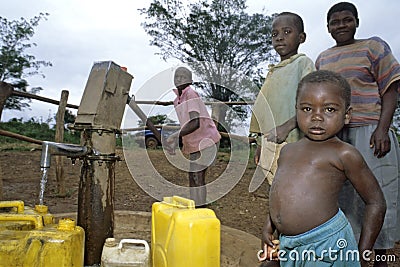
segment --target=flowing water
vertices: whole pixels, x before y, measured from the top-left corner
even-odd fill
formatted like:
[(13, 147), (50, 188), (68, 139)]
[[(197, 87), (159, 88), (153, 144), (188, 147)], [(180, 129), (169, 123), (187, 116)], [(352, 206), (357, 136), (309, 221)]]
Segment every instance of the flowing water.
[(45, 185), (46, 187), (47, 179), (47, 174), (48, 168), (42, 168), (42, 176), (40, 184), (40, 190), (39, 199), (39, 203), (40, 205), (44, 205), (44, 200), (43, 202), (44, 197)]

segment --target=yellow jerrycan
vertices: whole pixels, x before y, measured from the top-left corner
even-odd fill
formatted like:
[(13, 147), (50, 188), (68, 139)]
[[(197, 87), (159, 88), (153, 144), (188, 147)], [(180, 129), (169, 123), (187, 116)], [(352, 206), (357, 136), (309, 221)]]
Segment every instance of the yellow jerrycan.
[(81, 227), (77, 226), (75, 221), (71, 219), (65, 218), (59, 220), (58, 224), (54, 223), (54, 216), (48, 213), (47, 206), (42, 205), (38, 205), (33, 209), (29, 207), (25, 207), (23, 201), (0, 201), (0, 267), (58, 267), (83, 266), (84, 262), (84, 231)]
[(220, 267), (220, 222), (213, 210), (205, 208), (195, 208), (195, 204), (193, 200), (188, 199), (177, 196), (165, 197), (162, 202), (157, 202), (153, 203), (152, 208), (151, 250), (152, 256), (152, 267), (158, 267)]
[(35, 223), (33, 218), (38, 218), (40, 222), (38, 223), (46, 225), (49, 224), (54, 224), (55, 222), (54, 216), (48, 212), (48, 207), (45, 205), (37, 205), (33, 208), (24, 205), (24, 202), (20, 200), (14, 200), (12, 201), (0, 201), (0, 231), (5, 229), (18, 230), (31, 230), (35, 228)]

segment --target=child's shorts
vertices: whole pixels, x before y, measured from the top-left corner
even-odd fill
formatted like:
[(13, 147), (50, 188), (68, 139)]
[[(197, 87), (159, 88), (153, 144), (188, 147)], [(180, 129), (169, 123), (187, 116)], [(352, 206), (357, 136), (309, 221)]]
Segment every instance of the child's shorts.
[(321, 267), (328, 266), (347, 267), (360, 266), (359, 259), (363, 256), (358, 253), (358, 247), (350, 224), (342, 211), (340, 209), (337, 214), (328, 221), (305, 233), (294, 236), (290, 236), (280, 235), (280, 249), (279, 254), (280, 266), (310, 266)]

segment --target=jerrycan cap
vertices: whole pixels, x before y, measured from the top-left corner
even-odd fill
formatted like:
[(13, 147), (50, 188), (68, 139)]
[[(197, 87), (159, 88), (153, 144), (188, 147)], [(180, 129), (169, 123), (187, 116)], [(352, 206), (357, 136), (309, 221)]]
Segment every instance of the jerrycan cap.
[(60, 218), (57, 229), (61, 231), (72, 231), (74, 230), (76, 225), (75, 220), (68, 218), (62, 218), (61, 220)]
[(48, 206), (44, 205), (35, 205), (35, 211), (37, 211), (39, 213), (48, 213)]
[(108, 238), (105, 240), (105, 244), (103, 244), (107, 247), (112, 247), (117, 246), (117, 243), (115, 238)]

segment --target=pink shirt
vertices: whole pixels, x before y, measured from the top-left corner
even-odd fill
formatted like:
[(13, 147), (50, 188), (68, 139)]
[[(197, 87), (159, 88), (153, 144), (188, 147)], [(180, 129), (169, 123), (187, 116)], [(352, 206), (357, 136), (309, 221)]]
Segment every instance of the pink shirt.
[(183, 149), (182, 149), (184, 153), (193, 153), (204, 149), (213, 145), (219, 141), (221, 137), (203, 102), (197, 92), (193, 90), (189, 85), (182, 91), (182, 95), (180, 97), (177, 89), (173, 89), (177, 96), (174, 101), (174, 105), (177, 116), (182, 128), (190, 119), (189, 112), (193, 111), (199, 113), (200, 119), (200, 128), (191, 133), (182, 137)]

